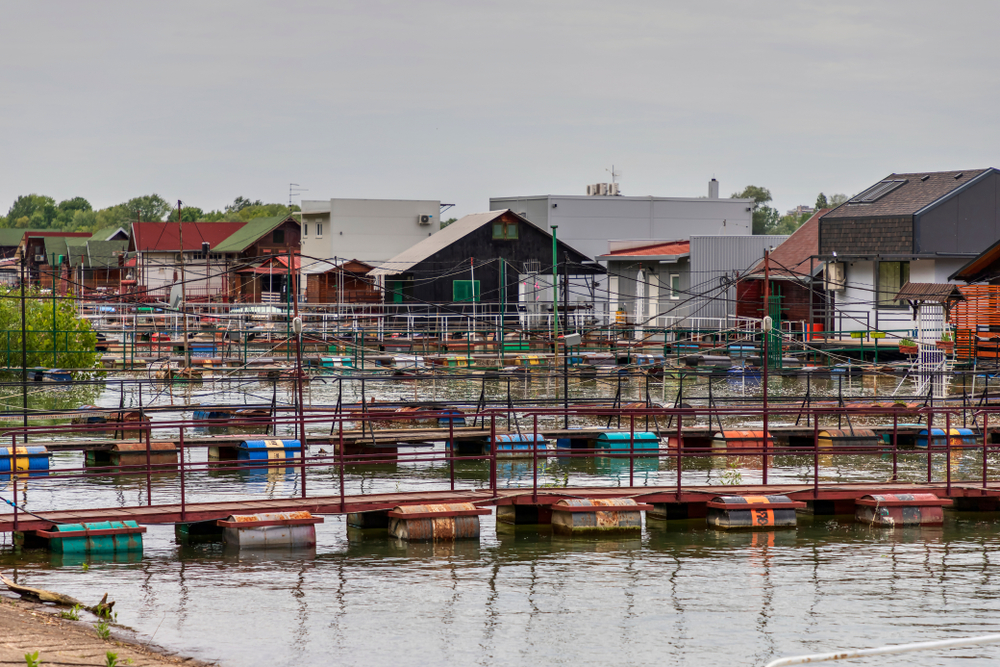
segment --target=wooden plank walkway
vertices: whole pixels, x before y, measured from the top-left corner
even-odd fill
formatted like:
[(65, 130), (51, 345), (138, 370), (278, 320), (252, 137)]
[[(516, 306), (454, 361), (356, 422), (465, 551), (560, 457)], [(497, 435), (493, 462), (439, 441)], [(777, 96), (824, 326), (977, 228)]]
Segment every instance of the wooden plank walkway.
[[(791, 484), (682, 487), (680, 494), (675, 487), (575, 487), (539, 489), (534, 497), (531, 489), (502, 489), (493, 494), (487, 489), (449, 490), (356, 495), (303, 498), (253, 499), (219, 502), (179, 504), (67, 510), (40, 512), (35, 516), (19, 513), (17, 530), (47, 530), (57, 523), (72, 523), (134, 520), (141, 524), (170, 524), (221, 519), (233, 514), (247, 514), (264, 512), (305, 511), (330, 515), (391, 509), (397, 506), (471, 502), (481, 506), (551, 504), (565, 498), (631, 498), (643, 503), (704, 503), (717, 495), (786, 495), (795, 500), (851, 500), (875, 493), (932, 493), (940, 497), (959, 498), (1000, 498), (1000, 482), (991, 482), (986, 487), (972, 482), (951, 483), (950, 490), (944, 482), (920, 484), (905, 482), (880, 482), (876, 483), (824, 484), (816, 492), (811, 484)], [(0, 514), (0, 532), (14, 531), (14, 514)]]

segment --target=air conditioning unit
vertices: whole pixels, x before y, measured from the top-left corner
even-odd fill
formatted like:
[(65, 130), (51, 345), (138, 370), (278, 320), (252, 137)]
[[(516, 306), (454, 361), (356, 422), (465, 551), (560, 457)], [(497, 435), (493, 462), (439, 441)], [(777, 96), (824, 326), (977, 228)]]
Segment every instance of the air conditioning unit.
[(825, 289), (828, 291), (843, 291), (846, 287), (846, 271), (844, 262), (831, 262), (826, 264), (825, 273)]
[(619, 196), (619, 184), (615, 183), (611, 183), (613, 184), (610, 184), (609, 194), (612, 196)]
[(34, 260), (36, 263), (40, 263), (44, 262), (46, 258), (44, 254), (40, 254), (42, 255), (36, 255), (34, 256)]
[(428, 215), (418, 215), (418, 223), (421, 225), (430, 225), (433, 220), (434, 215)]

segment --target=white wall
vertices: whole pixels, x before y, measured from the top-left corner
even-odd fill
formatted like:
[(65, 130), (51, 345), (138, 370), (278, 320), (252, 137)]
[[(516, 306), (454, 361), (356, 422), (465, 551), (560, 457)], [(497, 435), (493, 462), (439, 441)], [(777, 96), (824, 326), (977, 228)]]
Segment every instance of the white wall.
[(752, 201), (736, 199), (573, 196), (546, 195), (535, 197), (512, 197), (490, 198), (490, 210), (510, 209), (517, 213), (524, 213), (529, 220), (547, 230), (553, 225), (558, 225), (557, 237), (591, 258), (607, 253), (609, 239), (647, 239), (656, 241), (685, 239), (693, 235), (750, 235), (752, 230), (751, 213), (747, 210)]
[[(303, 257), (303, 272), (325, 271), (330, 266), (311, 263), (309, 258), (331, 259), (335, 257), (360, 260), (376, 266), (440, 230), (440, 202), (429, 200), (387, 200), (332, 199), (321, 201), (310, 200), (302, 202), (302, 217), (303, 231), (301, 245)], [(421, 225), (418, 221), (420, 215), (432, 215), (431, 225)], [(317, 232), (321, 223), (322, 235)]]

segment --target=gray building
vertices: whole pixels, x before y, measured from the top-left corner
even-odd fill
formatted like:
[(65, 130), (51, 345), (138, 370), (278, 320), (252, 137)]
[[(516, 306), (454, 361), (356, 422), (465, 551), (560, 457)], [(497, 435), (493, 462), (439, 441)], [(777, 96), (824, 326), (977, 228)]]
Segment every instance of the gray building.
[(714, 319), (725, 318), (731, 321), (736, 312), (736, 295), (735, 282), (737, 277), (747, 275), (763, 258), (765, 249), (774, 249), (787, 239), (788, 235), (754, 235), (741, 237), (695, 236), (690, 237), (691, 295), (689, 317)]
[(613, 238), (656, 243), (666, 239), (685, 239), (693, 235), (747, 236), (752, 233), (751, 200), (718, 198), (718, 181), (712, 180), (709, 185), (709, 197), (699, 198), (549, 195), (490, 198), (490, 210), (510, 209), (547, 231), (556, 224), (558, 237), (588, 256), (595, 258), (608, 252), (608, 241)]
[(307, 274), (327, 271), (331, 265), (328, 261), (334, 258), (355, 259), (376, 266), (400, 253), (440, 230), (440, 201), (430, 200), (328, 199), (330, 200), (302, 200), (301, 235), (302, 271)]

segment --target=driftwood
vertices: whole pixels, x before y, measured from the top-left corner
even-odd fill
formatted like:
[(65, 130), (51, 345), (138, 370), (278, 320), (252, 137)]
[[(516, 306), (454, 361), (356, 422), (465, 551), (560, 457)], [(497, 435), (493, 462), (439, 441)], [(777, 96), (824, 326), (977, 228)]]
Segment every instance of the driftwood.
[(106, 592), (98, 604), (93, 606), (86, 605), (72, 597), (43, 589), (33, 588), (19, 585), (0, 574), (0, 580), (7, 588), (21, 596), (42, 602), (49, 602), (68, 607), (78, 606), (102, 617), (110, 617), (115, 601), (108, 602)]

